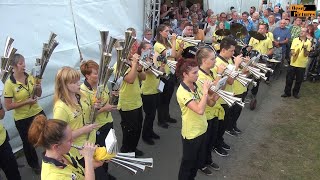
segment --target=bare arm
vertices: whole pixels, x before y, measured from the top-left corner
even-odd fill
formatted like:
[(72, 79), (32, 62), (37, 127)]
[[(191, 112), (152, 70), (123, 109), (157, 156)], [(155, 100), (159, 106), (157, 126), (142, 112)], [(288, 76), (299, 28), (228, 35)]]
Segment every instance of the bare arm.
[(12, 98), (4, 98), (4, 104), (7, 111), (11, 111), (10, 110), (22, 107), (22, 106), (30, 104), (31, 105), (36, 103), (37, 101), (37, 99), (34, 99), (30, 98), (24, 101), (20, 102), (14, 102), (13, 103)]

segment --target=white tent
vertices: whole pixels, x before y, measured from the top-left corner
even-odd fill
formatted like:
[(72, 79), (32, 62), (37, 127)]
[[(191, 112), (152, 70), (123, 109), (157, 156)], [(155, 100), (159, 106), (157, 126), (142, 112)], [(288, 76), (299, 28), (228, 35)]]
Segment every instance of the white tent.
[[(135, 28), (140, 35), (143, 27), (144, 1), (139, 0), (78, 0), (74, 1), (68, 0), (0, 0), (0, 22), (1, 26), (0, 37), (0, 46), (5, 44), (6, 37), (9, 36), (15, 39), (13, 46), (18, 49), (18, 53), (22, 54), (25, 57), (27, 69), (31, 70), (35, 62), (35, 59), (41, 56), (42, 48), (42, 43), (47, 42), (50, 32), (54, 32), (58, 35), (56, 39), (60, 43), (52, 55), (42, 81), (43, 93), (43, 98), (39, 100), (40, 103), (48, 117), (52, 118), (52, 105), (54, 85), (54, 78), (57, 71), (60, 67), (65, 66), (79, 67), (80, 60), (75, 38), (75, 32), (74, 23), (77, 30), (79, 43), (84, 59), (94, 58), (96, 61), (99, 57), (99, 49), (98, 44), (100, 41), (99, 30), (104, 29), (109, 30), (109, 36), (118, 37), (124, 35), (124, 31), (129, 27)], [(14, 124), (12, 112), (6, 112), (5, 119), (1, 121), (9, 132), (11, 139), (10, 143), (13, 147), (14, 153), (21, 148), (21, 141)], [(1, 54), (4, 50), (0, 48)]]

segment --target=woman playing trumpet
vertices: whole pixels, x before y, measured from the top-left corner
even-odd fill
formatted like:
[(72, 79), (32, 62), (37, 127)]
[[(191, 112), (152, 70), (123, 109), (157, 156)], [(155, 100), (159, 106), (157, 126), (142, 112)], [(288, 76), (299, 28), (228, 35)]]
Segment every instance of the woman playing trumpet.
[[(212, 161), (211, 152), (214, 146), (214, 143), (217, 139), (219, 119), (223, 121), (224, 115), (224, 110), (220, 103), (216, 102), (219, 98), (215, 93), (211, 96), (215, 103), (213, 106), (206, 105), (205, 112), (206, 118), (208, 125), (206, 134), (207, 136), (205, 142), (206, 146), (205, 159), (201, 165), (200, 170), (207, 175), (211, 175), (212, 173), (209, 168), (216, 170), (220, 169), (218, 165)], [(198, 50), (195, 57), (199, 65), (199, 70), (198, 74), (199, 74), (198, 80), (214, 82), (215, 85), (221, 78), (223, 72), (226, 66), (221, 65), (216, 69), (214, 69), (216, 61), (215, 51), (209, 48), (204, 47)], [(213, 69), (213, 71), (210, 70)]]
[(180, 59), (177, 65), (177, 69), (176, 74), (180, 77), (182, 81), (178, 89), (176, 94), (178, 103), (181, 109), (182, 115), (182, 128), (181, 133), (182, 137), (183, 153), (178, 178), (179, 180), (194, 179), (196, 175), (200, 165), (202, 165), (206, 155), (205, 141), (207, 128), (208, 125), (205, 113), (205, 109), (207, 104), (212, 105), (215, 103), (209, 99), (208, 95), (208, 91), (213, 82), (205, 81), (203, 85), (202, 93), (196, 83), (198, 76), (198, 70), (199, 70), (197, 62), (193, 60), (186, 60)]
[[(160, 93), (160, 100), (158, 112), (158, 125), (163, 128), (168, 128), (168, 126), (167, 122), (175, 123), (177, 121), (176, 120), (170, 117), (169, 110), (169, 105), (174, 91), (175, 81), (174, 73), (170, 70), (169, 66), (165, 65), (165, 72), (168, 78), (167, 79), (161, 78), (161, 79), (165, 84), (164, 88), (162, 93)], [(168, 56), (172, 58), (175, 58), (176, 54), (176, 49), (175, 51), (176, 43), (176, 38), (175, 34), (172, 35), (171, 42), (168, 40), (169, 30), (170, 30), (168, 26), (161, 24), (157, 29), (156, 35), (157, 39), (157, 41), (154, 46), (154, 51), (157, 53), (167, 57)]]
[(34, 148), (29, 142), (27, 138), (28, 134), (28, 130), (35, 116), (39, 114), (44, 114), (42, 109), (37, 102), (37, 98), (32, 97), (33, 92), (38, 97), (42, 95), (41, 85), (35, 85), (35, 78), (25, 72), (25, 60), (23, 56), (19, 54), (15, 54), (13, 58), (12, 64), (13, 68), (13, 72), (10, 76), (5, 83), (4, 90), (4, 105), (8, 111), (13, 109), (13, 115), (17, 129), (22, 140), (23, 144), (23, 150), (29, 165), (34, 171), (36, 174), (40, 173), (40, 166), (38, 162), (38, 157)]
[[(98, 78), (99, 80), (98, 74), (99, 66), (96, 62), (92, 60), (88, 60), (88, 61), (83, 62), (80, 67), (81, 73), (84, 75), (85, 79), (84, 83), (80, 85), (81, 91), (81, 92), (87, 96), (91, 102), (95, 100), (99, 103), (99, 107), (98, 114), (94, 120), (97, 124), (99, 129), (97, 130), (96, 137), (96, 144), (97, 144), (102, 147), (102, 146), (106, 146), (105, 143), (105, 139), (107, 136), (109, 132), (113, 127), (113, 119), (111, 113), (111, 111), (116, 110), (116, 106), (114, 105), (110, 105), (109, 102), (109, 91), (107, 87), (101, 91), (101, 99), (96, 99), (97, 88), (98, 84)], [(108, 171), (108, 165), (106, 162), (103, 166), (106, 172)]]
[(39, 146), (45, 148), (45, 152), (42, 161), (41, 179), (52, 180), (57, 179), (61, 180), (74, 179), (79, 180), (83, 179), (88, 180), (95, 180), (94, 167), (101, 166), (101, 162), (94, 161), (93, 157), (96, 147), (93, 143), (84, 143), (83, 150), (81, 150), (81, 153), (84, 158), (85, 164), (85, 170), (83, 167), (75, 157), (72, 153), (69, 153), (73, 139), (73, 131), (66, 121), (59, 120), (53, 119), (47, 120), (45, 116), (39, 114), (34, 120), (31, 125), (29, 130), (28, 137), (29, 141), (36, 146)]
[[(91, 103), (85, 95), (80, 92), (80, 72), (70, 67), (62, 67), (58, 72), (55, 79), (54, 105), (53, 112), (53, 118), (65, 121), (69, 124), (72, 131), (72, 139), (74, 144), (81, 147), (87, 140), (91, 143), (96, 143), (96, 133), (95, 128), (98, 128), (98, 124), (89, 124), (89, 119), (91, 107)], [(83, 157), (76, 148), (71, 148), (70, 152), (78, 159), (83, 160)]]

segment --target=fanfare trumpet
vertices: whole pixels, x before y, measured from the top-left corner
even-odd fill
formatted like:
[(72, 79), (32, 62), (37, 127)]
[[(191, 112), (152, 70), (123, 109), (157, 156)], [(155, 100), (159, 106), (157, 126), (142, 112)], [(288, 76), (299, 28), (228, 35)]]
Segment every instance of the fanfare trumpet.
[[(261, 70), (252, 66), (249, 65), (252, 64), (253, 60), (254, 62), (257, 57), (254, 57), (250, 59), (247, 63), (243, 61), (240, 63), (240, 67), (244, 69), (246, 68), (251, 75), (254, 75), (252, 76), (256, 79), (262, 79), (266, 80), (268, 78), (264, 75), (266, 74), (259, 71)], [(256, 86), (256, 82), (255, 81), (253, 85)]]
[[(210, 88), (210, 90), (214, 92), (226, 102), (229, 107), (234, 106), (232, 105), (237, 104), (241, 106), (241, 107), (245, 107), (243, 106), (245, 105), (241, 98), (234, 97), (234, 94), (230, 92), (229, 92), (219, 89), (219, 87), (212, 85)], [(204, 81), (200, 80), (198, 81), (202, 84), (204, 84)]]
[(8, 77), (12, 72), (13, 67), (11, 66), (13, 57), (17, 50), (17, 49), (12, 46), (14, 39), (10, 37), (7, 37), (6, 44), (5, 43), (4, 53), (2, 57), (1, 58), (1, 70), (0, 77), (2, 82), (5, 83), (5, 82)]
[[(56, 34), (52, 32), (49, 37), (49, 39), (47, 43), (43, 43), (43, 46), (41, 58), (37, 58), (36, 61), (35, 66), (32, 70), (32, 73), (35, 78), (35, 84), (40, 84), (40, 82), (50, 58), (54, 50), (58, 45), (59, 43), (55, 40)], [(36, 90), (37, 90), (35, 85), (33, 90), (32, 97), (33, 98), (35, 98)]]
[(181, 40), (188, 43), (192, 44), (196, 46), (202, 41), (200, 40), (195, 40), (192, 38), (188, 38), (180, 36), (177, 36), (177, 39)]
[(254, 83), (252, 84), (256, 85), (252, 79), (245, 77), (247, 76), (238, 71), (230, 70), (234, 67), (229, 65), (228, 66), (225, 70), (224, 69), (223, 75), (225, 75), (235, 79), (240, 82), (243, 86), (248, 87), (250, 83)]

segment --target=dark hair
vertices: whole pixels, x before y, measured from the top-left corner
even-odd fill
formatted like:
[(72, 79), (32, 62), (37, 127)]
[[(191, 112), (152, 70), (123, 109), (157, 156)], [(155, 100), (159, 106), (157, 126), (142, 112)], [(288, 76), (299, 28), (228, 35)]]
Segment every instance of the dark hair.
[(229, 37), (226, 37), (222, 39), (220, 43), (220, 47), (221, 51), (223, 49), (227, 50), (231, 48), (231, 46), (236, 46), (237, 44), (237, 42), (233, 39)]
[[(308, 32), (310, 35), (311, 36), (314, 38), (314, 34), (315, 30), (313, 25), (311, 24), (310, 23), (307, 27)], [(309, 30), (310, 27), (310, 32)]]
[(198, 65), (198, 63), (193, 59), (185, 59), (181, 58), (178, 61), (177, 65), (176, 63), (176, 76), (182, 80), (183, 80), (183, 73), (188, 73), (191, 69), (191, 68), (199, 66)]
[(99, 66), (96, 62), (92, 60), (87, 60), (89, 61), (82, 61), (80, 66), (80, 70), (81, 72), (84, 76), (89, 75), (92, 73), (92, 69), (96, 69), (97, 71), (99, 70)]
[(161, 37), (163, 36), (159, 33), (165, 30), (165, 28), (169, 27), (168, 26), (163, 24), (160, 24), (157, 29), (156, 32), (156, 38), (157, 42), (161, 43), (162, 44), (167, 48), (171, 48), (171, 44), (169, 42), (167, 38)]
[(194, 27), (193, 26), (191, 22), (187, 22), (185, 25), (185, 27), (190, 26)]
[(31, 143), (35, 146), (40, 146), (45, 148), (46, 149), (50, 149), (50, 146), (54, 144), (58, 144), (63, 140), (64, 140), (65, 136), (64, 132), (67, 126), (68, 126), (67, 122), (60, 120), (53, 119), (47, 120), (47, 118), (43, 115), (39, 115), (37, 116), (36, 116), (31, 125), (28, 132), (28, 138), (30, 142)]
[(262, 22), (258, 24), (260, 25), (258, 26), (263, 25), (264, 25), (267, 30), (269, 29), (269, 27), (267, 23)]
[(144, 41), (142, 41), (139, 46), (137, 52), (138, 55), (141, 55), (142, 51), (142, 49), (144, 49), (148, 43), (149, 44), (151, 43)]
[(202, 63), (202, 61), (204, 58), (208, 58), (208, 57), (210, 53), (214, 53), (215, 52), (211, 49), (207, 47), (203, 47), (199, 49), (196, 53), (195, 58), (199, 65), (203, 64)]
[(246, 11), (242, 13), (242, 15), (246, 15), (249, 16), (249, 13)]

